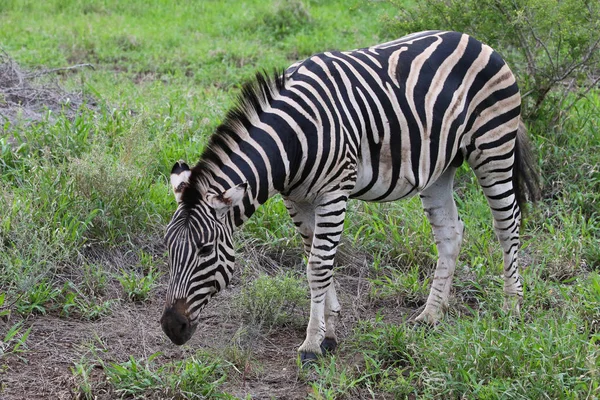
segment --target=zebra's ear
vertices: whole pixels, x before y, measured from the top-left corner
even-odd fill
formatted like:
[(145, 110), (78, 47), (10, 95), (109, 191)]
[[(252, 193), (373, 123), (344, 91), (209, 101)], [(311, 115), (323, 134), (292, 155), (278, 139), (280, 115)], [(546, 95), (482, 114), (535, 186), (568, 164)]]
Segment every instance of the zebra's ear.
[(233, 187), (218, 195), (214, 194), (213, 195), (209, 195), (207, 199), (209, 203), (218, 213), (223, 213), (228, 209), (239, 204), (244, 197), (247, 191), (248, 182), (244, 182)]
[(181, 160), (175, 163), (171, 171), (170, 179), (173, 191), (177, 202), (180, 203), (183, 192), (188, 185), (191, 174), (191, 171), (189, 167), (185, 162)]

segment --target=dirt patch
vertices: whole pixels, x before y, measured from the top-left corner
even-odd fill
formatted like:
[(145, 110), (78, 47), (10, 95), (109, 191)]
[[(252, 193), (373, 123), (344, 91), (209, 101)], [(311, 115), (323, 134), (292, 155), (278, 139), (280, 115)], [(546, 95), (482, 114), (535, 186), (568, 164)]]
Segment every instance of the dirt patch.
[(29, 123), (43, 120), (61, 113), (72, 119), (77, 114), (82, 106), (93, 108), (98, 104), (91, 96), (86, 95), (82, 92), (68, 92), (61, 87), (55, 78), (57, 74), (71, 73), (84, 68), (92, 68), (91, 64), (82, 64), (52, 69), (41, 69), (34, 71), (27, 71), (21, 68), (4, 50), (0, 49), (0, 125), (3, 131), (6, 123), (13, 125), (19, 122)]

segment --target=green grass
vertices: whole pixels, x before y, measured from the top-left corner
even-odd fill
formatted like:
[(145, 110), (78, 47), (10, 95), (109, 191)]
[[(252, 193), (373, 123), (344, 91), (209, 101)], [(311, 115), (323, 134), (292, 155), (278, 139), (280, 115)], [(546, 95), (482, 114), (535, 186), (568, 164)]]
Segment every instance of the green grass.
[[(182, 362), (175, 362), (159, 366), (154, 361), (160, 354), (156, 353), (143, 360), (137, 360), (133, 357), (122, 363), (112, 363), (103, 366), (108, 379), (115, 389), (115, 394), (122, 397), (145, 398), (152, 394), (157, 394), (161, 396), (176, 396), (183, 399), (206, 398), (222, 398), (226, 399), (231, 397), (218, 391), (218, 387), (227, 378), (222, 361), (200, 354), (189, 358)], [(84, 379), (84, 372), (80, 369), (79, 375)]]
[(254, 329), (262, 330), (268, 333), (274, 329), (291, 325), (302, 326), (307, 322), (307, 318), (300, 318), (293, 314), (295, 310), (305, 311), (311, 305), (307, 297), (308, 287), (304, 280), (290, 273), (286, 273), (272, 277), (265, 275), (261, 275), (244, 287), (236, 301), (238, 311), (245, 322)]
[[(169, 168), (180, 158), (194, 164), (212, 132), (234, 102), (241, 84), (258, 70), (282, 68), (314, 52), (361, 47), (392, 38), (381, 18), (393, 16), (398, 10), (385, 2), (309, 0), (225, 2), (115, 1), (1, 1), (0, 6), (0, 46), (26, 68), (54, 68), (89, 62), (96, 67), (58, 75), (63, 87), (92, 95), (99, 103), (71, 119), (56, 114), (34, 123), (6, 124), (0, 138), (0, 339), (4, 338), (2, 364), (12, 353), (27, 358), (29, 331), (25, 323), (40, 321), (40, 317), (82, 321), (101, 321), (119, 308), (151, 306), (163, 302), (167, 261), (160, 239), (176, 205), (168, 184)], [(399, 308), (345, 327), (347, 333), (336, 356), (324, 359), (302, 378), (311, 398), (407, 398), (593, 398), (599, 392), (600, 250), (600, 92), (592, 91), (570, 111), (562, 128), (546, 132), (547, 120), (528, 121), (544, 178), (544, 200), (529, 214), (523, 233), (522, 249), (526, 295), (521, 320), (502, 313), (502, 253), (495, 239), (489, 209), (472, 172), (462, 166), (456, 180), (457, 204), (466, 228), (449, 314), (443, 323), (430, 330), (387, 321), (385, 316), (418, 307), (426, 298), (436, 256), (430, 228), (417, 198), (390, 204), (350, 203), (343, 241), (344, 251), (365, 256), (367, 265), (338, 265), (338, 274), (367, 282), (361, 296), (373, 304), (396, 304)], [(107, 388), (116, 396), (197, 398), (193, 394), (228, 396), (224, 384), (243, 386), (236, 371), (260, 363), (261, 350), (233, 338), (229, 348), (179, 356), (179, 360), (166, 360), (145, 347), (130, 358), (106, 359), (107, 355), (86, 355), (73, 361), (72, 373), (77, 393), (88, 398)], [(277, 275), (252, 257), (254, 251), (300, 255), (302, 244), (278, 196), (259, 209), (237, 237), (242, 273), (233, 300), (241, 340), (245, 329), (259, 329), (264, 337), (288, 327), (302, 329), (308, 309), (306, 284), (296, 271)], [(268, 372), (252, 367), (258, 380)], [(345, 291), (348, 299), (358, 292), (354, 287)], [(357, 305), (343, 302), (343, 310), (351, 310)], [(9, 307), (14, 320), (6, 321)]]

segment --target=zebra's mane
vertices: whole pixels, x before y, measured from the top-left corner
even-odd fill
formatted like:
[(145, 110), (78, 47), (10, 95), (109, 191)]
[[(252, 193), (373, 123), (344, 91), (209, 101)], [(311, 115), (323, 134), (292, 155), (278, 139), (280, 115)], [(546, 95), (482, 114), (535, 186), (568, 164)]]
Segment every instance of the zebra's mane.
[[(256, 116), (261, 114), (265, 107), (271, 103), (275, 95), (285, 88), (286, 78), (283, 70), (275, 70), (270, 75), (267, 71), (257, 72), (254, 78), (244, 84), (234, 106), (228, 112), (223, 122), (211, 136), (198, 162), (192, 169), (191, 181), (196, 184), (191, 184), (189, 189), (193, 187), (200, 187), (206, 189), (214, 175), (214, 170), (223, 166), (219, 153), (227, 152), (232, 142), (238, 143), (245, 139), (239, 134), (250, 129), (252, 125), (251, 120)], [(197, 189), (185, 191), (182, 200), (184, 204), (192, 205), (198, 202), (199, 194)]]

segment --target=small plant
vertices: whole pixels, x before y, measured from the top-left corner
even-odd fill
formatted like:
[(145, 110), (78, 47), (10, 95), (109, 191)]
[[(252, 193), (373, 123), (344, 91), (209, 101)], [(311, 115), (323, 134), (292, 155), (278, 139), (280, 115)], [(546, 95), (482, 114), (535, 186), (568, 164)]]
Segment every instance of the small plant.
[(410, 326), (406, 324), (397, 325), (384, 323), (382, 318), (378, 316), (374, 322), (369, 321), (361, 322), (355, 332), (356, 341), (354, 342), (355, 350), (359, 351), (365, 355), (379, 361), (386, 367), (404, 367), (417, 365), (419, 354), (418, 346), (415, 342), (415, 337), (422, 338), (425, 330), (422, 326), (413, 331)]
[(45, 314), (47, 313), (49, 307), (52, 307), (61, 293), (61, 291), (53, 287), (51, 283), (43, 281), (31, 287), (19, 302), (17, 302), (17, 311), (22, 314), (26, 315), (34, 313)]
[(0, 342), (0, 358), (8, 354), (13, 354), (18, 353), (23, 351), (21, 348), (25, 343), (30, 333), (32, 328), (30, 327), (23, 332), (23, 322), (17, 322), (10, 327), (2, 337), (2, 339)]
[(95, 320), (110, 314), (113, 306), (118, 300), (108, 300), (96, 303), (94, 301), (84, 300), (77, 300), (77, 307), (80, 315), (82, 319), (91, 320)]
[(318, 400), (345, 398), (356, 398), (360, 397), (359, 391), (363, 386), (369, 388), (373, 373), (358, 373), (358, 371), (347, 366), (341, 366), (338, 359), (334, 356), (329, 358), (323, 358), (319, 363), (314, 365), (314, 375), (319, 378), (315, 381), (310, 382), (311, 391), (308, 398)]
[(3, 320), (9, 321), (8, 320), (10, 316), (10, 310), (5, 304), (6, 295), (3, 291), (1, 294), (0, 292), (0, 321)]
[(136, 360), (132, 355), (125, 363), (115, 363), (103, 364), (103, 368), (109, 381), (119, 395), (124, 397), (145, 398), (152, 394), (157, 394), (160, 398), (171, 397), (187, 399), (208, 398), (225, 398), (232, 399), (233, 397), (221, 394), (216, 390), (225, 380), (226, 376), (220, 360), (201, 356), (195, 356), (180, 362), (171, 363), (161, 366), (156, 365), (154, 361), (161, 353), (153, 353), (146, 361)]
[(95, 296), (104, 295), (108, 281), (108, 275), (105, 269), (98, 265), (85, 263), (82, 268), (83, 274), (83, 284), (87, 293), (91, 295)]
[[(11, 353), (18, 353), (22, 351), (21, 347), (23, 346), (29, 335), (31, 330), (31, 327), (23, 332), (23, 322), (17, 322), (9, 327), (4, 334), (0, 334), (0, 358)], [(0, 332), (4, 329), (4, 323), (7, 327), (9, 324), (10, 310), (5, 305), (6, 293), (0, 293), (0, 324)]]
[(227, 377), (220, 360), (215, 360), (213, 357), (197, 355), (178, 363), (167, 369), (169, 373), (167, 377), (171, 391), (174, 393), (179, 393), (182, 398), (198, 398), (198, 396), (203, 396), (200, 398), (218, 398), (233, 399), (233, 396), (229, 396), (218, 392), (217, 388), (224, 382)]
[(80, 362), (74, 363), (74, 366), (70, 368), (71, 372), (74, 377), (76, 381), (76, 387), (72, 389), (76, 393), (76, 398), (81, 399), (93, 399), (92, 386), (90, 379), (90, 375), (95, 365), (88, 363), (83, 358)]
[[(8, 354), (18, 353), (23, 351), (21, 348), (26, 341), (31, 331), (31, 326), (23, 332), (23, 322), (17, 322), (9, 327), (4, 334), (0, 334), (0, 358)], [(0, 333), (3, 329), (5, 323), (8, 327), (8, 322), (10, 314), (10, 310), (4, 306), (6, 297), (5, 293), (0, 293), (0, 321), (1, 325), (0, 326)]]
[(137, 397), (147, 392), (156, 390), (165, 386), (165, 382), (158, 372), (152, 361), (161, 353), (155, 353), (148, 358), (145, 362), (138, 361), (132, 355), (127, 362), (121, 363), (112, 363), (104, 365), (104, 370), (110, 383), (115, 387), (117, 393), (123, 396), (132, 396)]
[(90, 299), (70, 291), (65, 294), (61, 314), (61, 316), (67, 317), (74, 316), (86, 320), (95, 320), (109, 314), (113, 305), (116, 301), (111, 299), (103, 301), (99, 301), (98, 299)]
[(407, 306), (419, 306), (425, 302), (428, 293), (430, 280), (429, 278), (421, 279), (418, 266), (410, 268), (407, 272), (399, 271), (392, 271), (390, 276), (385, 276), (371, 280), (371, 297), (377, 299), (397, 298), (399, 304)]
[(307, 290), (303, 281), (289, 273), (273, 277), (265, 275), (261, 275), (249, 285), (243, 288), (241, 295), (237, 300), (237, 306), (241, 313), (245, 321), (251, 325), (257, 326), (268, 331), (278, 326), (289, 325), (298, 320), (294, 316), (295, 309), (298, 308), (302, 310), (308, 307)]
[(259, 338), (259, 333), (256, 329), (250, 330), (245, 325), (244, 327), (239, 328), (229, 344), (222, 350), (222, 356), (230, 365), (234, 370), (238, 372), (241, 377), (242, 381), (252, 376), (256, 376), (260, 375), (261, 369), (260, 364), (253, 359), (253, 346)]
[(131, 271), (127, 272), (123, 271), (121, 276), (117, 278), (121, 284), (127, 298), (131, 301), (145, 301), (148, 297), (150, 292), (156, 285), (157, 278), (158, 278), (156, 270), (154, 268), (150, 268), (146, 275), (140, 277), (135, 271)]

